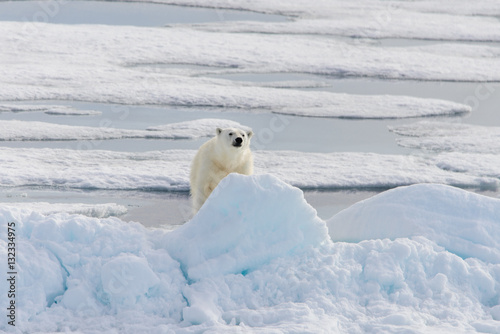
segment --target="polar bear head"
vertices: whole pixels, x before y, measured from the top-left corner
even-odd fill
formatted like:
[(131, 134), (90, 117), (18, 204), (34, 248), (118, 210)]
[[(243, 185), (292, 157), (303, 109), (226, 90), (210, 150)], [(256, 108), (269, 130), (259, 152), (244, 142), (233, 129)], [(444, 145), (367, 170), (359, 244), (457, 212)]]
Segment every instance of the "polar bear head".
[(223, 142), (226, 147), (238, 149), (241, 148), (248, 148), (250, 144), (250, 139), (254, 133), (250, 130), (246, 130), (235, 128), (217, 128), (216, 133), (218, 140)]

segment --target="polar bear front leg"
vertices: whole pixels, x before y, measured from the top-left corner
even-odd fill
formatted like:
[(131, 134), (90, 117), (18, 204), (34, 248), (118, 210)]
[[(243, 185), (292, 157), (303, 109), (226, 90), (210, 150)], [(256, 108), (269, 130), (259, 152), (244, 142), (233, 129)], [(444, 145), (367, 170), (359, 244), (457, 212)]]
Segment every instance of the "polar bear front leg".
[(199, 189), (194, 193), (192, 195), (192, 210), (194, 215), (196, 214), (203, 204), (206, 199), (205, 195), (204, 197), (204, 192)]
[(203, 192), (204, 198), (203, 202), (204, 201), (209, 197), (213, 190), (217, 187), (218, 183), (217, 181), (212, 178), (205, 186)]
[(207, 199), (223, 178), (227, 176), (229, 174), (225, 171), (220, 169), (213, 172), (208, 179), (206, 184), (205, 185), (204, 190), (205, 200)]

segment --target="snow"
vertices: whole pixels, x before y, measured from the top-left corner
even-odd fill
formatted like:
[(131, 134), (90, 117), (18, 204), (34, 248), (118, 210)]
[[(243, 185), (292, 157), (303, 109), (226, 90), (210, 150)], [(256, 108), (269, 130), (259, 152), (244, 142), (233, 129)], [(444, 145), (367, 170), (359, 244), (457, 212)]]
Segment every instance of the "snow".
[[(33, 332), (76, 331), (88, 333), (119, 332), (233, 333), (241, 331), (258, 333), (392, 332), (475, 332), (498, 333), (500, 317), (500, 278), (499, 227), (500, 201), (442, 185), (419, 185), (394, 189), (353, 206), (324, 223), (305, 201), (302, 192), (270, 175), (247, 176), (232, 174), (222, 181), (196, 217), (176, 230), (170, 231), (112, 218), (95, 218), (63, 213), (44, 215), (21, 208), (0, 208), (2, 226), (11, 221), (16, 222), (17, 262), (16, 328), (7, 325), (7, 317), (1, 317), (0, 326), (10, 332)], [(6, 229), (1, 229), (0, 252), (6, 257)], [(8, 281), (1, 280), (0, 289), (6, 292)], [(2, 299), (2, 308), (6, 308), (7, 299)]]
[(71, 203), (59, 203), (37, 202), (10, 202), (8, 203), (1, 203), (0, 206), (4, 208), (20, 208), (37, 212), (44, 215), (48, 215), (65, 212), (65, 213), (82, 215), (90, 217), (105, 218), (112, 216), (120, 216), (126, 214), (128, 211), (125, 206), (113, 203), (97, 204)]
[[(349, 11), (343, 17), (341, 12), (346, 10), (340, 6), (334, 20), (330, 18), (324, 19), (297, 19), (286, 22), (263, 22), (249, 21), (237, 22), (225, 21), (210, 23), (188, 25), (193, 28), (214, 32), (285, 34), (297, 34), (330, 35), (379, 39), (388, 38), (397, 38), (458, 41), (500, 41), (500, 24), (496, 18), (490, 18), (450, 15), (431, 13), (417, 13), (395, 8), (357, 12)], [(426, 24), (416, 25), (415, 22), (426, 22)]]
[(368, 38), (397, 38), (431, 40), (470, 41), (498, 41), (500, 37), (500, 25), (496, 17), (500, 16), (500, 5), (493, 0), (483, 1), (472, 4), (464, 0), (454, 1), (451, 7), (448, 1), (377, 1), (369, 0), (347, 3), (343, 1), (316, 1), (313, 5), (307, 0), (285, 2), (265, 1), (213, 1), (209, 4), (199, 0), (153, 1), (148, 0), (144, 2), (152, 2), (207, 7), (216, 9), (222, 18), (224, 17), (224, 8), (255, 11), (266, 13), (289, 15), (289, 22), (237, 22), (225, 21), (202, 24), (184, 25), (214, 32), (243, 32), (285, 34), (303, 34), (328, 35)]
[(272, 173), (284, 181), (304, 189), (381, 188), (386, 188), (417, 183), (439, 183), (469, 187), (498, 187), (498, 180), (478, 176), (474, 174), (457, 173), (442, 169), (435, 165), (433, 158), (422, 156), (410, 156), (347, 152), (343, 153), (308, 153), (289, 151), (255, 151), (256, 173)]
[(482, 153), (491, 154), (500, 153), (500, 128), (467, 124), (439, 122), (422, 121), (415, 123), (393, 127), (389, 127), (390, 130), (400, 135), (409, 137), (397, 139), (397, 143), (401, 146), (436, 151), (453, 151), (473, 153)]
[[(150, 133), (147, 131), (120, 129), (105, 126), (101, 127), (72, 126), (68, 125), (62, 125), (44, 122), (36, 122), (11, 120), (13, 121), (0, 121), (0, 129), (1, 131), (0, 140), (10, 141), (61, 140), (99, 140), (110, 139), (133, 138), (146, 138), (157, 137), (162, 138), (160, 133), (151, 133), (151, 137), (147, 137)], [(174, 138), (167, 135), (167, 138)]]
[(180, 122), (148, 127), (147, 130), (152, 131), (158, 131), (172, 133), (172, 137), (187, 138), (210, 137), (214, 136), (216, 128), (238, 128), (248, 130), (252, 129), (234, 121), (222, 119), (196, 119), (198, 120)]
[(394, 1), (360, 0), (353, 2), (346, 3), (342, 1), (316, 1), (313, 6), (308, 0), (297, 0), (286, 2), (259, 0), (250, 2), (243, 0), (220, 0), (212, 1), (208, 4), (202, 0), (138, 0), (142, 2), (162, 3), (189, 6), (197, 6), (217, 9), (223, 18), (224, 9), (230, 9), (245, 10), (275, 14), (279, 14), (302, 17), (326, 17), (337, 18), (347, 14), (354, 15), (368, 15), (372, 12), (386, 11), (383, 17), (372, 15), (372, 19), (387, 19), (387, 15), (405, 9), (409, 11), (466, 15), (471, 15), (496, 16), (500, 15), (500, 4), (495, 0), (482, 0), (479, 2), (472, 3), (466, 0), (455, 0), (452, 7), (447, 0), (403, 1)]
[[(488, 263), (500, 264), (500, 219), (500, 200), (482, 196), (444, 185), (414, 185), (397, 188), (358, 203), (342, 211), (327, 222), (332, 240), (356, 242), (371, 239), (392, 238), (408, 238), (416, 236), (423, 236), (435, 242), (449, 251), (464, 258), (476, 258)], [(409, 203), (407, 198), (411, 198), (413, 202)], [(442, 209), (450, 208), (449, 212)]]
[[(189, 191), (189, 173), (191, 161), (195, 154), (196, 150), (174, 150), (139, 152), (119, 152), (89, 149), (98, 147), (99, 141), (82, 141), (81, 150), (59, 149), (47, 149), (0, 148), (0, 163), (4, 169), (0, 177), (0, 186), (8, 187), (31, 186), (44, 186), (68, 188), (93, 189)], [(500, 185), (496, 175), (484, 175), (473, 169), (468, 173), (441, 168), (436, 162), (436, 157), (392, 155), (350, 152), (334, 153), (312, 153), (293, 151), (259, 151), (254, 151), (255, 173), (270, 173), (295, 186), (305, 189), (387, 188), (418, 183), (440, 183), (464, 187), (496, 188)]]
[[(0, 99), (14, 101), (39, 100), (71, 100), (109, 103), (217, 107), (245, 110), (262, 110), (303, 116), (357, 118), (399, 118), (457, 114), (469, 112), (470, 106), (451, 102), (402, 96), (367, 96), (339, 94), (316, 90), (298, 90), (302, 87), (311, 87), (311, 82), (284, 81), (280, 82), (247, 82), (207, 77), (243, 73), (301, 73), (342, 77), (367, 77), (408, 80), (500, 81), (500, 69), (497, 65), (498, 49), (492, 46), (453, 44), (382, 48), (369, 41), (327, 38), (316, 34), (324, 32), (349, 35), (358, 30), (365, 37), (377, 37), (436, 38), (483, 40), (497, 40), (500, 25), (496, 19), (486, 17), (420, 12), (407, 4), (395, 6), (370, 2), (347, 5), (342, 3), (318, 3), (313, 6), (297, 0), (294, 4), (255, 3), (253, 10), (299, 12), (301, 17), (293, 21), (281, 23), (259, 22), (258, 27), (281, 35), (230, 32), (256, 23), (226, 22), (209, 25), (217, 31), (201, 31), (199, 26), (174, 26), (163, 28), (100, 25), (68, 25), (21, 22), (0, 22), (0, 43), (6, 47), (1, 60), (10, 65), (0, 68)], [(392, 20), (381, 25), (376, 18), (388, 11)], [(228, 4), (221, 3), (221, 9), (233, 5), (241, 10), (247, 3), (232, 2)], [(361, 29), (357, 25), (367, 23), (375, 26)], [(348, 25), (337, 32), (332, 25)], [(68, 113), (58, 108), (50, 113)], [(415, 25), (415, 20), (429, 23)], [(303, 36), (313, 32), (315, 36)]]
[(68, 108), (62, 108), (60, 109), (50, 110), (45, 112), (46, 114), (53, 115), (59, 115), (80, 116), (91, 116), (100, 115), (103, 113), (99, 111), (87, 110), (80, 110)]
[(98, 147), (100, 141), (82, 141), (80, 150), (52, 149), (18, 149), (0, 148), (0, 157), (4, 171), (1, 176), (0, 186), (7, 186), (36, 185), (69, 188), (96, 189), (124, 189), (184, 191), (188, 189), (188, 183), (190, 163), (195, 151), (176, 150), (164, 151), (154, 151), (142, 153), (135, 153), (93, 150), (88, 149)]
[(113, 121), (103, 122), (101, 127), (94, 127), (63, 125), (43, 122), (19, 121), (15, 120), (9, 121), (0, 121), (0, 141), (33, 141), (50, 140), (54, 141), (61, 140), (97, 141), (102, 140), (132, 138), (136, 139), (140, 138), (153, 139), (192, 139), (209, 136), (213, 136), (217, 127), (245, 127), (236, 122), (220, 119), (197, 119), (199, 120), (188, 121), (151, 127), (146, 130), (141, 130), (119, 129), (111, 127)]
[[(200, 214), (195, 216), (189, 224), (185, 224), (169, 234), (164, 241), (169, 254), (181, 264), (181, 268), (190, 280), (196, 281), (208, 276), (233, 273), (233, 274), (251, 271), (276, 258), (305, 247), (318, 244), (325, 240), (326, 228), (323, 222), (317, 218), (315, 210), (307, 205), (292, 207), (284, 214), (270, 214), (266, 220), (261, 219), (262, 212), (271, 213), (276, 206), (284, 208), (291, 203), (299, 203), (303, 201), (303, 193), (298, 188), (294, 188), (281, 182), (268, 174), (253, 178), (247, 178), (235, 175), (224, 179), (200, 210)], [(256, 206), (254, 201), (258, 198), (260, 212), (252, 212), (248, 209)], [(197, 246), (196, 251), (190, 251), (193, 241)], [(265, 229), (274, 233), (262, 234)], [(261, 234), (260, 238), (253, 241), (253, 237)], [(207, 221), (205, 217), (213, 217)], [(234, 198), (238, 199), (233, 205)], [(211, 235), (210, 239), (205, 237)]]
[(484, 176), (500, 178), (500, 155), (496, 154), (486, 154), (466, 153), (454, 152), (452, 153), (441, 154), (435, 158), (436, 163), (439, 167), (444, 169), (464, 173), (469, 173), (480, 176)]
[(500, 128), (489, 126), (483, 126), (459, 123), (452, 123), (432, 121), (421, 121), (414, 123), (389, 127), (390, 130), (404, 137), (397, 138), (397, 142), (400, 146), (439, 152), (439, 153), (432, 158), (436, 166), (444, 170), (473, 175), (480, 177), (491, 177), (499, 179), (500, 175)]
[(13, 104), (0, 104), (0, 112), (43, 112), (50, 115), (64, 115), (81, 116), (86, 115), (93, 116), (103, 114), (99, 111), (89, 110), (85, 110), (77, 109), (62, 105), (35, 105)]
[[(5, 48), (1, 60), (10, 65), (0, 68), (0, 100), (69, 100), (127, 104), (142, 104), (221, 107), (241, 109), (290, 110), (305, 110), (312, 108), (313, 116), (319, 109), (330, 110), (339, 117), (350, 117), (350, 113), (339, 113), (338, 109), (356, 110), (356, 115), (368, 113), (352, 104), (358, 96), (349, 97), (328, 92), (266, 87), (257, 83), (253, 86), (230, 80), (210, 78), (205, 76), (238, 73), (303, 73), (343, 77), (368, 77), (409, 80), (500, 81), (500, 73), (495, 54), (490, 46), (466, 45), (456, 48), (453, 43), (444, 48), (440, 45), (418, 48), (404, 47), (382, 48), (365, 43), (358, 43), (314, 36), (213, 32), (208, 32), (179, 27), (167, 28), (151, 28), (124, 26), (66, 25), (38, 23), (0, 22), (0, 42)], [(376, 106), (386, 100), (388, 105), (397, 106), (398, 98), (404, 107), (410, 105), (411, 115), (436, 115), (436, 110), (443, 112), (443, 100), (435, 108), (431, 102), (422, 100), (420, 108), (414, 98), (378, 96), (374, 101)], [(445, 108), (444, 113), (469, 111), (469, 107), (452, 103)], [(391, 108), (389, 117), (401, 117)], [(178, 65), (197, 67), (183, 71)], [(406, 118), (405, 108), (401, 106), (399, 114)], [(346, 101), (348, 105), (338, 104), (338, 100)], [(366, 97), (365, 105), (369, 103), (371, 97)], [(380, 114), (380, 107), (372, 112)]]
[[(8, 259), (7, 222), (15, 223), (16, 261), (16, 327), (10, 326), (5, 312), (0, 318), (0, 332), (165, 333), (364, 333), (429, 333), (500, 332), (500, 201), (453, 187), (497, 190), (500, 185), (500, 132), (497, 127), (428, 121), (392, 126), (399, 145), (421, 151), (400, 155), (349, 152), (335, 153), (254, 150), (256, 176), (230, 175), (219, 184), (198, 214), (181, 226), (157, 228), (119, 219), (128, 208), (113, 202), (105, 204), (22, 202), (0, 204), (0, 258)], [(295, 79), (291, 77), (349, 77), (403, 80), (500, 82), (499, 51), (497, 45), (477, 42), (500, 41), (500, 2), (491, 0), (384, 1), (375, 0), (339, 1), (213, 0), (145, 0), (151, 2), (213, 7), (222, 21), (225, 8), (289, 15), (287, 22), (225, 22), (147, 27), (100, 25), (72, 25), (26, 22), (0, 22), (0, 102), (0, 113), (28, 112), (55, 115), (101, 115), (99, 111), (78, 109), (64, 105), (66, 100), (135, 105), (164, 105), (209, 108), (216, 111), (267, 112), (298, 116), (364, 119), (381, 119), (464, 115), (473, 109), (463, 103), (395, 95), (354, 95), (329, 92), (328, 82)], [(109, 123), (90, 127), (30, 121), (48, 118), (15, 115), (26, 120), (0, 120), (0, 141), (76, 140), (78, 149), (0, 147), (0, 185), (4, 190), (19, 187), (49, 187), (53, 191), (69, 188), (188, 192), (189, 166), (196, 151), (184, 149), (142, 152), (119, 152), (99, 150), (103, 139), (195, 139), (213, 135), (215, 127), (244, 127), (236, 122), (213, 118), (151, 126), (145, 129), (120, 129)], [(323, 222), (298, 189), (392, 189), (356, 204)], [(373, 39), (400, 39), (398, 48)], [(259, 78), (254, 81), (234, 81), (234, 74)], [(0, 279), (0, 294), (9, 290), (10, 281)], [(268, 81), (272, 73), (287, 78), (291, 80)], [(0, 306), (6, 312), (9, 300), (3, 296)], [(484, 98), (476, 88), (476, 99)]]
[(386, 95), (370, 96), (358, 96), (343, 94), (336, 94), (335, 101), (327, 106), (319, 107), (313, 107), (301, 109), (288, 108), (274, 111), (276, 113), (300, 116), (319, 117), (351, 118), (356, 119), (372, 119), (401, 118), (457, 115), (470, 112), (471, 108), (465, 105), (442, 100), (432, 99), (423, 99), (404, 96), (390, 96)]

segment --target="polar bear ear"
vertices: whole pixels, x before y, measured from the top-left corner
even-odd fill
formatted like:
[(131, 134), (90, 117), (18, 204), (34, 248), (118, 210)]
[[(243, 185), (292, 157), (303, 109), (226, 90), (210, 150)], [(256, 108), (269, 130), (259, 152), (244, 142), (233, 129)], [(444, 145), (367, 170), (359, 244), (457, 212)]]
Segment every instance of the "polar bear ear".
[(220, 135), (222, 133), (223, 129), (221, 128), (216, 128), (216, 135)]
[(253, 136), (253, 131), (251, 130), (249, 131), (247, 131), (247, 135), (249, 139)]

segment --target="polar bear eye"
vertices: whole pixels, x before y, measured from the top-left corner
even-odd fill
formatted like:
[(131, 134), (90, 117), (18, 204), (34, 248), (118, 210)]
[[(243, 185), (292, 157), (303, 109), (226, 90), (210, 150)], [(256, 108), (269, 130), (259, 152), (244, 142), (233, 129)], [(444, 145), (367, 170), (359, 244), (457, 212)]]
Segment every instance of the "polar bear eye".
[(233, 136), (233, 135), (232, 131), (230, 134), (229, 132), (229, 136)]
[(243, 135), (242, 133), (242, 137), (245, 137), (244, 133)]

